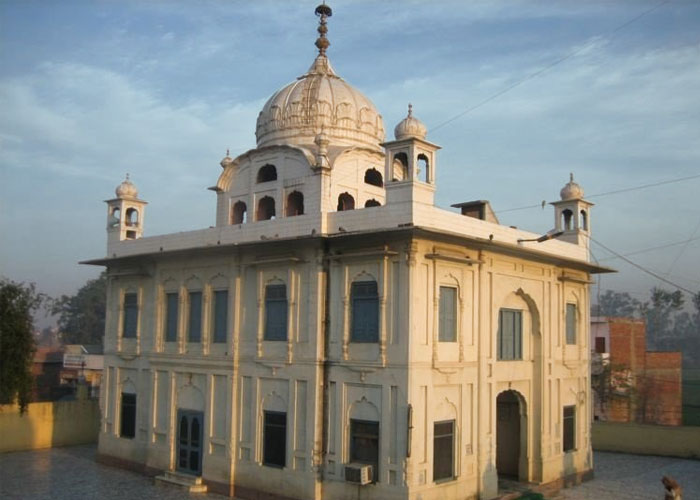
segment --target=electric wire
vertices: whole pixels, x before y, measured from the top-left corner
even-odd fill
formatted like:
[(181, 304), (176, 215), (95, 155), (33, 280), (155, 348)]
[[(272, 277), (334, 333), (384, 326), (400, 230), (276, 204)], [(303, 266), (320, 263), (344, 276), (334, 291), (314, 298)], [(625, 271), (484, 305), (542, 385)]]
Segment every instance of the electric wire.
[[(642, 249), (621, 254), (625, 256), (629, 256), (636, 255), (653, 251), (667, 248), (680, 245), (687, 244), (693, 241), (700, 240), (700, 236), (696, 237), (693, 237), (689, 239), (666, 244)], [(607, 261), (617, 259), (620, 257), (614, 256), (612, 257), (603, 257), (597, 261)]]
[[(499, 91), (448, 119), (429, 129), (431, 133), (458, 119), (492, 101), (504, 94), (530, 80), (544, 73), (554, 67), (577, 55), (590, 47), (592, 43), (587, 43), (572, 51), (540, 69), (530, 74)], [(663, 1), (613, 29), (607, 36), (611, 38), (620, 31), (664, 5), (671, 2), (669, 0)]]
[(605, 245), (591, 237), (590, 236), (590, 240), (609, 252), (615, 255), (634, 267), (670, 285), (691, 295), (694, 295), (694, 292), (682, 286), (677, 284), (654, 272), (640, 265), (629, 259), (623, 255), (611, 249)]
[[(643, 185), (618, 189), (590, 195), (585, 198), (593, 198), (628, 192), (680, 182), (700, 178), (700, 174), (667, 180), (660, 181)], [(527, 209), (544, 207), (547, 203), (546, 201), (539, 202), (541, 203), (526, 206), (516, 207), (502, 210), (495, 212), (498, 214)]]

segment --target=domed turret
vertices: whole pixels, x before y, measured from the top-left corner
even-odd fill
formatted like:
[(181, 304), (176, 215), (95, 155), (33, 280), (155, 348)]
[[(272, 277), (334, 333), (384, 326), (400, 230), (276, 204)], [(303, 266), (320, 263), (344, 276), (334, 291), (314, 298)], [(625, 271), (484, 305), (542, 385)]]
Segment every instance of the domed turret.
[(413, 116), (412, 106), (409, 102), (408, 109), (408, 113), (407, 117), (397, 124), (394, 130), (394, 133), (396, 140), (402, 140), (408, 138), (416, 138), (424, 140), (427, 134), (427, 129), (421, 121)]
[(229, 155), (229, 151), (227, 148), (226, 156), (222, 159), (220, 163), (221, 167), (225, 169), (225, 168), (233, 162), (233, 160)]
[(117, 198), (136, 199), (138, 196), (138, 191), (135, 185), (131, 182), (129, 178), (129, 174), (127, 172), (125, 180), (122, 183), (118, 185), (115, 191)]
[(570, 181), (561, 189), (560, 194), (561, 200), (583, 199), (584, 195), (584, 192), (580, 185), (575, 182), (573, 173), (570, 173)]
[(256, 134), (258, 147), (276, 144), (313, 144), (316, 136), (323, 129), (332, 144), (346, 146), (359, 145), (379, 150), (385, 138), (385, 133), (382, 118), (371, 101), (359, 91), (337, 76), (325, 53), (330, 43), (326, 37), (327, 30), (326, 19), (332, 15), (331, 8), (324, 4), (316, 9), (316, 14), (320, 16), (319, 37), (315, 42), (320, 52), (307, 72), (271, 96), (264, 106), (257, 119)]

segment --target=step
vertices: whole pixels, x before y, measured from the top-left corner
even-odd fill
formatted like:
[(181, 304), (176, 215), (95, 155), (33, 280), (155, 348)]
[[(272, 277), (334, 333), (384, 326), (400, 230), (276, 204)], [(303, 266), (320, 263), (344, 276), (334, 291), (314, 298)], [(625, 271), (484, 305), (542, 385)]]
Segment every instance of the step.
[(186, 490), (190, 493), (207, 493), (207, 486), (202, 483), (201, 477), (182, 473), (174, 471), (165, 471), (164, 474), (155, 477), (156, 484), (163, 485), (175, 486)]

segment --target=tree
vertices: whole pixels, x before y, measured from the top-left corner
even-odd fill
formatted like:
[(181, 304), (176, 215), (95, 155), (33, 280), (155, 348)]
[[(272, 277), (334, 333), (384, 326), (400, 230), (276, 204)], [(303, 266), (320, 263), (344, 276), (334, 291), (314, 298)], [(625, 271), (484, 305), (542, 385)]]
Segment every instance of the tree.
[(593, 305), (592, 311), (592, 315), (597, 316), (626, 317), (638, 317), (641, 311), (642, 305), (638, 300), (633, 298), (626, 292), (618, 292), (611, 290), (607, 290), (600, 296), (598, 304)]
[(97, 344), (102, 345), (103, 341), (105, 326), (106, 296), (106, 287), (107, 281), (106, 274), (104, 270), (97, 279), (90, 280), (78, 290), (74, 296), (63, 295), (53, 304), (52, 313), (59, 315), (58, 324), (63, 342), (70, 344)]
[(33, 383), (32, 366), (35, 349), (35, 342), (33, 334), (33, 314), (47, 298), (45, 295), (37, 292), (33, 283), (27, 285), (0, 278), (0, 403), (9, 404), (18, 401), (20, 408), (20, 412), (24, 413), (31, 397)]

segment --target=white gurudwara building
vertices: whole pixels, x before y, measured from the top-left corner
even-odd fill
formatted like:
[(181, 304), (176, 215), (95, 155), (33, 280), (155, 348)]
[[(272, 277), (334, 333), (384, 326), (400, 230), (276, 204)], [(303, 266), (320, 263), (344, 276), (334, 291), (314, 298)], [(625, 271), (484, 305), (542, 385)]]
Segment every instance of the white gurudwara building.
[(439, 146), (426, 139), (426, 128), (411, 112), (395, 127), (393, 139), (386, 139), (382, 117), (369, 99), (337, 75), (326, 56), (328, 5), (319, 5), (318, 54), (306, 73), (273, 94), (257, 117), (257, 146), (235, 158), (224, 157), (216, 185), (216, 227), (155, 237), (144, 237), (145, 203), (128, 177), (108, 202), (107, 257), (87, 262), (106, 267), (109, 275), (99, 459), (208, 490), (252, 499), (489, 499), (499, 495), (499, 479), (558, 486), (587, 478), (592, 472), (589, 361), (589, 285), (591, 274), (609, 271), (589, 263), (590, 204), (572, 178), (554, 204), (554, 229), (543, 236), (500, 225), (487, 201), (460, 203), (461, 214), (434, 206)]

